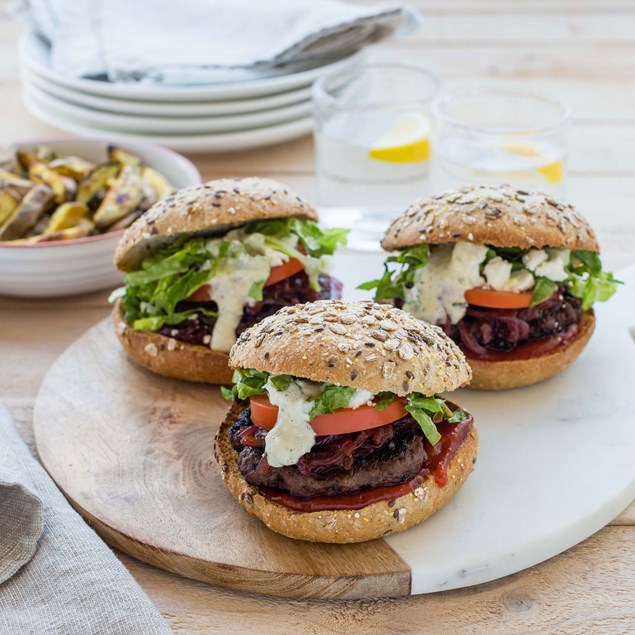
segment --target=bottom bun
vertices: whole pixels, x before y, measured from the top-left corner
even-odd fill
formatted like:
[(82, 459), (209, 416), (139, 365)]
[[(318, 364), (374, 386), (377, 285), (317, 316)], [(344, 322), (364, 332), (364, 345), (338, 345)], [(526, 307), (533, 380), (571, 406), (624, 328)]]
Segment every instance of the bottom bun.
[(474, 374), (468, 388), (482, 390), (501, 390), (526, 386), (540, 382), (560, 373), (566, 369), (575, 361), (587, 344), (595, 328), (595, 321), (593, 309), (583, 313), (578, 334), (564, 346), (545, 354), (523, 360), (495, 361), (480, 360), (466, 356)]
[(147, 331), (137, 331), (124, 320), (120, 299), (115, 304), (112, 314), (115, 331), (130, 359), (139, 365), (159, 375), (195, 382), (218, 384), (231, 383), (233, 373), (228, 364), (228, 356), (225, 352), (214, 351), (205, 346), (184, 343), (155, 332)]
[(443, 507), (454, 496), (473, 469), (478, 449), (477, 427), (473, 425), (456, 454), (447, 466), (448, 481), (444, 487), (439, 487), (431, 475), (416, 490), (395, 499), (381, 501), (357, 510), (334, 510), (314, 512), (302, 512), (291, 509), (270, 500), (260, 494), (258, 488), (247, 483), (238, 468), (236, 451), (231, 447), (228, 431), (246, 405), (235, 402), (217, 433), (215, 443), (215, 455), (220, 468), (223, 482), (246, 510), (260, 519), (268, 528), (287, 537), (306, 541), (328, 543), (356, 543), (375, 539), (405, 530), (421, 522)]

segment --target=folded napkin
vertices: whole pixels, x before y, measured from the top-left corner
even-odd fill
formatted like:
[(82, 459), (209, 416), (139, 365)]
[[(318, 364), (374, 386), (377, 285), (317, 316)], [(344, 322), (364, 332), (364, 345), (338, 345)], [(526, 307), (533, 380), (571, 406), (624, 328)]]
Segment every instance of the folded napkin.
[(42, 467), (31, 455), (17, 434), (6, 408), (0, 404), (0, 634), (36, 634), (151, 635), (171, 632), (162, 617), (132, 577), (109, 549), (70, 506)]
[(51, 61), (54, 72), (69, 76), (105, 77), (112, 81), (143, 81), (170, 84), (190, 84), (240, 80), (293, 72), (341, 57), (394, 33), (402, 34), (413, 30), (420, 24), (417, 11), (400, 3), (383, 3), (365, 7), (334, 0), (156, 0), (150, 3), (140, 0), (43, 0), (27, 0), (33, 24), (51, 43)]

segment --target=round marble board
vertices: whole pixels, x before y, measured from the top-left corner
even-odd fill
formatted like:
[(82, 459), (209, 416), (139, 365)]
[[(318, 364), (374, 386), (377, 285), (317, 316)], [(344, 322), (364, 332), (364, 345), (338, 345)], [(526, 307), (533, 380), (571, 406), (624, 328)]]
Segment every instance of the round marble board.
[[(48, 471), (72, 503), (109, 544), (151, 564), (192, 578), (244, 591), (304, 598), (353, 598), (418, 594), (469, 586), (502, 577), (552, 557), (594, 533), (624, 509), (635, 496), (635, 349), (629, 333), (635, 313), (635, 268), (619, 276), (629, 282), (609, 304), (599, 307), (597, 332), (578, 362), (563, 375), (534, 387), (498, 393), (461, 390), (452, 398), (473, 414), (480, 432), (481, 448), (475, 470), (457, 496), (445, 508), (416, 528), (376, 541), (355, 545), (319, 545), (290, 540), (275, 534), (243, 510), (222, 486), (213, 456), (213, 436), (228, 407), (216, 388), (159, 378), (130, 364), (122, 352), (107, 320), (92, 328), (59, 357), (44, 381), (36, 403), (34, 423), (39, 454)], [(381, 267), (381, 256), (344, 253), (336, 258), (334, 274), (345, 281), (350, 300), (364, 296), (353, 287)]]

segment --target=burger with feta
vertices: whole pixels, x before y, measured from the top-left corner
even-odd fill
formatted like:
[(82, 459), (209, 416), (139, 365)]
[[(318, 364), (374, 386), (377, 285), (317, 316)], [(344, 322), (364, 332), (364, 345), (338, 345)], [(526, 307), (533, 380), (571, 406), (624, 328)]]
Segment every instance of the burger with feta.
[(125, 274), (125, 287), (113, 293), (115, 330), (130, 358), (150, 370), (165, 376), (208, 383), (229, 383), (232, 377), (227, 354), (241, 332), (284, 306), (341, 296), (341, 284), (327, 274), (327, 259), (346, 238), (346, 230), (318, 228), (316, 212), (284, 185), (270, 179), (245, 178), (217, 180), (182, 190), (158, 202), (126, 231), (117, 248), (114, 262)]
[(398, 252), (387, 259), (383, 277), (360, 286), (375, 293), (376, 301), (390, 302), (421, 319), (441, 326), (466, 355), (473, 371), (471, 387), (479, 389), (503, 389), (528, 385), (544, 380), (564, 370), (577, 358), (591, 337), (595, 324), (593, 303), (609, 299), (616, 289), (617, 282), (611, 273), (603, 271), (596, 237), (585, 219), (571, 206), (540, 193), (531, 193), (505, 185), (497, 186), (469, 186), (413, 204), (391, 224), (382, 241), (384, 249)]
[(368, 302), (320, 301), (285, 308), (242, 333), (230, 354), (230, 362), (235, 368), (233, 389), (224, 391), (234, 402), (216, 437), (215, 452), (224, 483), (247, 511), (255, 515), (272, 530), (295, 539), (333, 543), (361, 542), (401, 531), (418, 524), (447, 503), (472, 471), (478, 447), (477, 431), (471, 416), (457, 405), (439, 395), (468, 383), (471, 371), (458, 347), (437, 327), (419, 321), (397, 308)]

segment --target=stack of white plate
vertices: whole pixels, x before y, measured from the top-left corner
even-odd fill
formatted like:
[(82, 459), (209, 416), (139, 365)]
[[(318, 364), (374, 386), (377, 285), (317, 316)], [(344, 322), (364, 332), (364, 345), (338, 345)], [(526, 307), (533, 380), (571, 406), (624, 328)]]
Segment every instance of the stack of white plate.
[(34, 116), (60, 129), (74, 134), (107, 136), (111, 138), (144, 140), (182, 151), (196, 152), (236, 150), (266, 145), (291, 139), (308, 133), (312, 126), (310, 95), (312, 82), (323, 74), (354, 67), (362, 62), (362, 53), (357, 53), (327, 64), (284, 75), (241, 81), (192, 86), (162, 86), (146, 84), (124, 84), (92, 79), (66, 77), (52, 70), (50, 59), (50, 49), (46, 42), (33, 33), (26, 33), (20, 43), (21, 73), (25, 106)]

